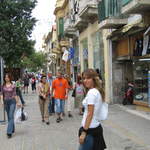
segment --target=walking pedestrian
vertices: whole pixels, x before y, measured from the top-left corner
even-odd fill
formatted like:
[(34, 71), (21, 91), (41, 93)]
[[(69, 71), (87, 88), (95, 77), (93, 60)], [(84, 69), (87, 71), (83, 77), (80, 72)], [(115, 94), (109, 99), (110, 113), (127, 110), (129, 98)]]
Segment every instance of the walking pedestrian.
[(31, 83), (32, 93), (36, 92), (36, 77), (34, 75), (31, 79)]
[(2, 102), (3, 104), (4, 102), (4, 106), (7, 113), (8, 122), (7, 131), (7, 137), (10, 138), (12, 137), (12, 135), (15, 131), (14, 116), (15, 109), (16, 107), (16, 103), (18, 107), (19, 106), (21, 105), (18, 102), (18, 98), (16, 94), (16, 89), (15, 85), (13, 85), (11, 76), (10, 74), (6, 74), (4, 79), (4, 83), (2, 87), (1, 93), (0, 94)]
[(42, 118), (42, 122), (46, 122), (47, 125), (49, 125), (49, 116), (48, 109), (49, 101), (48, 97), (50, 90), (49, 83), (46, 82), (46, 77), (44, 74), (41, 78), (41, 82), (40, 82), (38, 87), (39, 95), (39, 104)]
[[(67, 103), (67, 107), (68, 117), (72, 118), (73, 116), (71, 113), (71, 98), (68, 97), (68, 99), (66, 99)], [(64, 76), (68, 83), (68, 94), (71, 92), (72, 88), (72, 83), (70, 77), (69, 79), (69, 75), (65, 74)]]
[(24, 94), (27, 93), (28, 93), (29, 81), (29, 76), (26, 71), (26, 74), (25, 74), (23, 79), (24, 83)]
[(67, 80), (63, 78), (63, 75), (61, 71), (58, 71), (57, 73), (57, 77), (52, 83), (52, 95), (54, 91), (55, 104), (55, 108), (56, 108), (55, 112), (57, 113), (58, 119), (57, 117), (56, 121), (58, 124), (61, 120), (62, 122), (62, 119), (64, 111), (65, 101), (68, 97), (68, 84)]
[(17, 95), (20, 99), (23, 106), (25, 105), (25, 102), (22, 95), (22, 83), (20, 78), (18, 78), (18, 80), (16, 82), (16, 93)]
[[(51, 97), (51, 91), (49, 94), (49, 99), (50, 99), (48, 108), (49, 112), (50, 115), (52, 115), (52, 113), (56, 112), (54, 110), (54, 106), (55, 104), (54, 103), (55, 101), (53, 97)], [(47, 75), (47, 83), (48, 81), (50, 88), (50, 92), (52, 88), (52, 85), (53, 77), (51, 72), (50, 71)]]
[(83, 109), (82, 102), (82, 101), (84, 98), (85, 93), (84, 88), (82, 81), (82, 79), (80, 75), (78, 75), (77, 78), (77, 84), (76, 82), (74, 89), (75, 87), (75, 100), (79, 109), (79, 115), (83, 115), (83, 112), (82, 109), (83, 111), (82, 107)]
[(101, 85), (100, 80), (97, 73), (92, 69), (88, 69), (84, 72), (83, 73), (83, 81), (84, 85), (87, 90), (87, 93), (85, 98), (82, 103), (85, 109), (83, 116), (81, 129), (80, 127), (79, 132), (79, 144), (80, 142), (79, 150), (103, 150), (107, 147), (106, 146), (103, 135), (103, 129), (99, 120), (99, 114), (102, 104), (103, 101), (105, 101), (105, 95), (104, 90)]

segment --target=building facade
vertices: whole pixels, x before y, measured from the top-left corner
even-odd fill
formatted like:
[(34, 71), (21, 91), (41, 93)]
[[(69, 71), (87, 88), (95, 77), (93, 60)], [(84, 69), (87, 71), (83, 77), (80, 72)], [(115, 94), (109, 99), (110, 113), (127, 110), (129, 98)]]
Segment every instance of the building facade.
[[(150, 1), (146, 0), (99, 0), (57, 0), (55, 11), (57, 27), (57, 37), (59, 45), (59, 49), (62, 56), (64, 52), (64, 48), (68, 50), (68, 53), (70, 48), (74, 48), (74, 53), (72, 58), (68, 61), (64, 63), (66, 68), (68, 67), (70, 69), (70, 73), (73, 74), (75, 80), (78, 73), (82, 73), (85, 69), (90, 68), (99, 69), (102, 75), (104, 86), (105, 84), (106, 100), (112, 103), (121, 103), (123, 99), (125, 90), (127, 88), (127, 84), (131, 81), (134, 85), (134, 102), (137, 104), (147, 105), (146, 106), (150, 105), (150, 83), (149, 79), (150, 69), (150, 57), (149, 53), (150, 42), (149, 38), (150, 30), (149, 25), (150, 27), (149, 9), (150, 11)], [(62, 59), (60, 56), (60, 60)]]
[(139, 104), (146, 105), (146, 106), (150, 105), (149, 96), (149, 62), (150, 64), (149, 57), (149, 33), (148, 28), (150, 24), (148, 15), (150, 6), (150, 1), (142, 0), (143, 1), (137, 0), (118, 0), (114, 1), (108, 0), (103, 0), (98, 3), (99, 9), (99, 25), (100, 29), (108, 31), (107, 40), (108, 49), (110, 54), (111, 54), (109, 66), (111, 73), (110, 75), (112, 79), (112, 92), (113, 102), (119, 103), (122, 101), (125, 90), (128, 82), (132, 82), (134, 85), (134, 103)]

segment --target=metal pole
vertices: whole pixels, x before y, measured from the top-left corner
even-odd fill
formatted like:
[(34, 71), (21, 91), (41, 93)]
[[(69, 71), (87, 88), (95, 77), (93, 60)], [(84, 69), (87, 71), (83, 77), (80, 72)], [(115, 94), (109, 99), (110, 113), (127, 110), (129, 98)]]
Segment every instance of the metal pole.
[[(1, 76), (0, 77), (1, 81), (1, 85), (0, 86), (4, 85), (3, 84), (3, 80), (4, 70), (3, 71), (4, 62), (2, 57), (0, 57), (0, 68)], [(6, 122), (5, 109), (4, 104), (3, 106), (3, 120), (0, 122)]]

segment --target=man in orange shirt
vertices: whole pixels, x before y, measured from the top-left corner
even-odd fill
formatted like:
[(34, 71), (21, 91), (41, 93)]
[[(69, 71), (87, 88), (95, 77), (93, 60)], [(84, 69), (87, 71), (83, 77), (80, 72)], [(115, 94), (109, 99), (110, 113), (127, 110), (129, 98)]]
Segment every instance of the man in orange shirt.
[(65, 101), (68, 97), (68, 86), (69, 88), (67, 80), (63, 78), (61, 71), (58, 71), (57, 76), (57, 77), (52, 83), (52, 92), (51, 96), (52, 95), (54, 94), (55, 102), (55, 112), (57, 113), (58, 117), (56, 121), (58, 124), (61, 120), (62, 122), (62, 115), (64, 111)]

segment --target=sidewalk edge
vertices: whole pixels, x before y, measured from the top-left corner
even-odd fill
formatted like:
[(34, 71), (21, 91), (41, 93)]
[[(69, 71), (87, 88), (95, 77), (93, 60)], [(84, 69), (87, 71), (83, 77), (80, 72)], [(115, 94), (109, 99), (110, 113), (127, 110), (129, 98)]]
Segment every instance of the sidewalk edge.
[(127, 112), (138, 116), (144, 118), (148, 120), (150, 120), (150, 116), (146, 114), (144, 114), (138, 111), (130, 109), (126, 107), (122, 106), (118, 104), (114, 104), (119, 107), (123, 110)]

